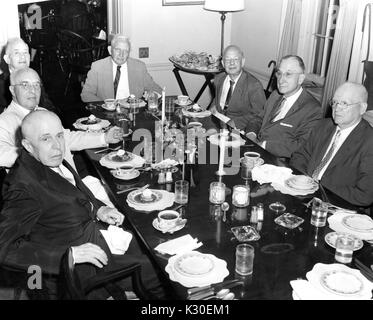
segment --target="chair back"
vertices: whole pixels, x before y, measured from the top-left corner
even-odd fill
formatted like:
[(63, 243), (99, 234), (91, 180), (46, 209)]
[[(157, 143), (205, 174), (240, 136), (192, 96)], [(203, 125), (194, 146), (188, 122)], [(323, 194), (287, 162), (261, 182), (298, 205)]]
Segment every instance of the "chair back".
[(68, 20), (65, 25), (64, 28), (72, 31), (79, 34), (88, 39), (90, 39), (92, 36), (94, 32), (94, 21), (92, 15), (89, 13), (83, 13), (85, 14), (81, 14), (75, 15)]

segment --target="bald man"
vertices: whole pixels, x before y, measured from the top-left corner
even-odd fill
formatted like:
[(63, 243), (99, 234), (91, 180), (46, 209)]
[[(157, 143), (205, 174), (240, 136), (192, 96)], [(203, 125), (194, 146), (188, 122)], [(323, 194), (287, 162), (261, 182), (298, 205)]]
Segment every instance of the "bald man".
[[(41, 85), (40, 78), (34, 70), (26, 67), (13, 72), (11, 76), (11, 84), (10, 89), (13, 98), (12, 102), (9, 106), (0, 116), (0, 166), (9, 168), (13, 166), (21, 147), (20, 130), (21, 123), (24, 117), (32, 111), (39, 108), (39, 102), (41, 90)], [(64, 130), (66, 145), (65, 159), (76, 169), (71, 151), (77, 151), (90, 148), (104, 147), (111, 143), (116, 143), (120, 141), (121, 137), (121, 132), (119, 128), (114, 127), (103, 133), (99, 133), (76, 131)]]
[(337, 88), (331, 102), (333, 119), (324, 119), (319, 122), (304, 145), (291, 156), (290, 163), (294, 167), (318, 180), (324, 186), (352, 204), (358, 206), (370, 206), (373, 202), (373, 129), (362, 117), (366, 110), (368, 94), (364, 86), (356, 83), (346, 82)]
[(230, 45), (224, 49), (222, 63), (226, 72), (218, 74), (214, 79), (215, 88), (215, 98), (210, 109), (213, 112), (217, 111), (227, 116), (236, 128), (241, 130), (250, 127), (250, 131), (258, 131), (261, 123), (260, 115), (262, 111), (266, 100), (262, 84), (254, 76), (244, 69), (245, 61), (244, 55), (242, 51), (238, 46)]
[[(4, 70), (4, 73), (0, 77), (0, 108), (2, 107), (4, 109), (11, 103), (12, 99), (12, 95), (9, 89), (10, 83), (10, 75), (14, 72), (21, 69), (30, 67), (30, 55), (28, 46), (23, 39), (19, 38), (12, 38), (7, 42), (5, 51), (4, 60), (8, 66), (8, 70)], [(59, 111), (53, 104), (49, 98), (46, 92), (44, 87), (42, 85), (41, 89), (39, 106), (44, 108), (55, 112)]]
[(83, 279), (94, 276), (99, 269), (106, 271), (123, 268), (135, 262), (141, 263), (143, 272), (142, 278), (145, 284), (151, 288), (158, 281), (148, 259), (142, 254), (133, 238), (130, 244), (129, 248), (124, 255), (112, 255), (106, 242), (99, 229), (106, 229), (108, 225), (121, 225), (124, 218), (123, 214), (112, 208), (106, 206), (98, 200), (94, 196), (84, 184), (75, 171), (64, 159), (65, 147), (64, 130), (60, 120), (55, 114), (45, 110), (40, 110), (32, 112), (25, 117), (22, 123), (22, 144), (24, 148), (15, 165), (6, 177), (3, 190), (4, 205), (0, 217), (0, 264), (5, 264), (25, 270), (33, 264), (41, 267), (42, 272), (54, 275), (58, 274), (62, 256), (69, 247), (73, 247), (73, 257), (79, 273)]
[(143, 62), (129, 57), (131, 48), (130, 40), (124, 36), (119, 34), (114, 36), (108, 49), (110, 56), (100, 60), (93, 62), (90, 70), (87, 75), (87, 78), (81, 93), (81, 98), (84, 102), (101, 101), (108, 98), (123, 99), (127, 98), (132, 94), (139, 98), (143, 96), (144, 92), (151, 91), (162, 92), (161, 88), (152, 78)]

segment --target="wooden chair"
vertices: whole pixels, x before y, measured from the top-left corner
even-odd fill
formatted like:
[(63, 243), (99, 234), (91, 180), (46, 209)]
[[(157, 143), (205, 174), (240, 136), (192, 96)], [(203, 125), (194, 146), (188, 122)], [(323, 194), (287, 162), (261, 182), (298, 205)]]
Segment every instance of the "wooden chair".
[(80, 81), (84, 81), (85, 78), (91, 66), (91, 64), (95, 59), (95, 53), (94, 49), (91, 44), (87, 39), (80, 35), (72, 31), (63, 29), (59, 31), (57, 35), (58, 38), (60, 51), (66, 62), (68, 71), (68, 76), (64, 92), (66, 96), (67, 94), (72, 76), (75, 73)]
[(93, 35), (94, 31), (94, 17), (89, 13), (85, 13), (83, 14), (79, 14), (72, 17), (65, 23), (64, 28), (65, 29), (72, 31), (86, 38), (86, 39), (90, 39)]
[(149, 299), (150, 297), (145, 292), (141, 279), (141, 266), (138, 264), (134, 264), (124, 269), (106, 273), (98, 274), (94, 277), (88, 280), (84, 286), (82, 286), (81, 282), (75, 270), (75, 266), (73, 262), (72, 251), (70, 247), (65, 253), (61, 261), (61, 284), (62, 298), (69, 300), (86, 300), (88, 295), (93, 289), (104, 288), (109, 292), (114, 299), (119, 300), (127, 300), (127, 296), (121, 288), (115, 284), (115, 282), (131, 276), (133, 289), (138, 298), (143, 299)]

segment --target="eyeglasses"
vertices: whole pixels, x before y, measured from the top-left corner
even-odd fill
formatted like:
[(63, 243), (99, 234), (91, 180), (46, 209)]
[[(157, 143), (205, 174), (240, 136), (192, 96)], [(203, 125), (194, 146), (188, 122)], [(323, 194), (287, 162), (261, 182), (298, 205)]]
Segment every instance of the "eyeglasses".
[(333, 100), (330, 100), (329, 105), (333, 108), (337, 108), (339, 106), (341, 110), (346, 110), (350, 107), (357, 104), (362, 103), (360, 102), (351, 103), (349, 104), (343, 101), (339, 101), (335, 100), (331, 99)]
[(239, 58), (232, 58), (230, 59), (224, 59), (224, 62), (228, 64), (232, 63), (237, 64), (239, 63), (241, 59)]
[(129, 52), (130, 51), (126, 49), (114, 48), (113, 51), (116, 55), (124, 54), (128, 54)]
[(277, 78), (283, 77), (288, 78), (289, 78), (296, 74), (301, 74), (304, 72), (281, 72), (280, 70), (276, 70), (275, 74)]
[(23, 89), (29, 91), (33, 90), (32, 89), (36, 90), (36, 91), (41, 89), (41, 83), (39, 82), (32, 83), (26, 82), (21, 82), (21, 83), (13, 85), (14, 86), (19, 86)]

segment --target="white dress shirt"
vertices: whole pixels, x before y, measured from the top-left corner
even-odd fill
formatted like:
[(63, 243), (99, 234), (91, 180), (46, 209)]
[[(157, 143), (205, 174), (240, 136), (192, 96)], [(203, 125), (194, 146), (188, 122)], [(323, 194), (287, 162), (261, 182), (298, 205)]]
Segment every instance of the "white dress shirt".
[(68, 181), (75, 186), (76, 186), (75, 180), (74, 176), (68, 168), (67, 168), (61, 163), (59, 167), (51, 167), (52, 170), (59, 174)]
[[(340, 129), (340, 135), (338, 139), (337, 143), (333, 152), (332, 155), (329, 160), (324, 166), (317, 177), (318, 180), (320, 180), (331, 162), (339, 149), (350, 134), (354, 129), (360, 122), (359, 120), (359, 122), (352, 126), (344, 129)], [(326, 155), (331, 147), (332, 143), (337, 132), (337, 130), (335, 130), (335, 131), (327, 149), (324, 154), (323, 157)]]
[[(128, 69), (127, 62), (120, 67), (121, 74), (118, 85), (117, 89), (117, 93), (115, 99), (124, 99), (128, 98), (130, 94), (128, 76)], [(112, 66), (113, 64), (113, 84), (115, 79), (118, 65), (113, 61)]]
[[(224, 109), (226, 98), (227, 97), (230, 86), (230, 82), (231, 78), (227, 75), (224, 81), (222, 88), (222, 93), (220, 99), (220, 103), (219, 101), (222, 110), (224, 110)], [(242, 71), (241, 71), (237, 78), (234, 81), (233, 79), (234, 83), (232, 90), (232, 95), (242, 73)]]

